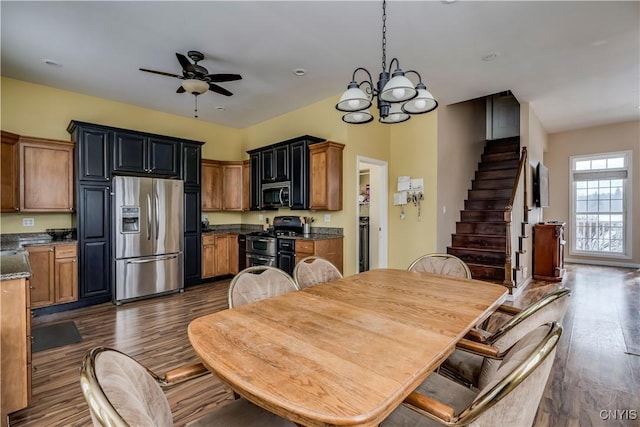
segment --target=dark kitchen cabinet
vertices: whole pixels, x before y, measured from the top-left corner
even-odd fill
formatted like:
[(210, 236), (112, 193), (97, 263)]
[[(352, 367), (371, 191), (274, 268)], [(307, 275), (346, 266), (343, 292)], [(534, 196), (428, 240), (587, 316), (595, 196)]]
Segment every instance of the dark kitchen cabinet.
[(249, 183), (250, 193), (249, 199), (250, 203), (249, 208), (251, 210), (259, 210), (261, 202), (260, 195), (261, 197), (261, 183), (260, 160), (260, 153), (254, 153), (250, 155), (249, 164), (249, 169), (250, 179)]
[(186, 187), (184, 191), (184, 258), (185, 262), (184, 267), (184, 279), (185, 285), (188, 285), (200, 283), (201, 275), (201, 212), (200, 207), (201, 203), (200, 196), (200, 188), (190, 188)]
[(183, 143), (182, 146), (182, 173), (181, 177), (183, 180), (185, 186), (200, 186), (201, 182), (201, 148), (199, 144)]
[(260, 151), (261, 172), (262, 182), (266, 183), (282, 181), (286, 181), (290, 179), (289, 168), (289, 155), (290, 149), (288, 145), (280, 145)]
[(84, 301), (86, 306), (111, 301), (111, 256), (110, 251), (111, 209), (111, 188), (106, 185), (80, 185), (78, 192), (79, 197), (77, 222), (79, 251), (78, 256), (79, 300)]
[(111, 134), (108, 130), (98, 129), (94, 129), (78, 128), (78, 134), (75, 138), (78, 152), (78, 179), (82, 181), (93, 181), (108, 182), (110, 175), (109, 164), (110, 154), (109, 145)]
[(309, 161), (308, 144), (307, 140), (302, 140), (291, 143), (291, 184), (290, 195), (291, 209), (308, 209), (309, 203), (309, 199), (308, 195), (309, 189), (309, 184), (308, 165)]
[(180, 176), (179, 170), (180, 150), (179, 152), (180, 145), (174, 140), (131, 132), (118, 131), (114, 133), (113, 166), (113, 171), (117, 172), (135, 174), (152, 174), (157, 176), (176, 177)]

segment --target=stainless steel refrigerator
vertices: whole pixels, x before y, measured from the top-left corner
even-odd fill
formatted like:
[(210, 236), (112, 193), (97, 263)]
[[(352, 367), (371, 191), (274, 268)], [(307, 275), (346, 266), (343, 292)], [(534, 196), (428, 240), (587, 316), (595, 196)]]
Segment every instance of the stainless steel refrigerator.
[(115, 267), (115, 299), (116, 305), (124, 301), (159, 294), (184, 290), (183, 261), (183, 181), (179, 180), (116, 176), (113, 180), (114, 195), (113, 216)]

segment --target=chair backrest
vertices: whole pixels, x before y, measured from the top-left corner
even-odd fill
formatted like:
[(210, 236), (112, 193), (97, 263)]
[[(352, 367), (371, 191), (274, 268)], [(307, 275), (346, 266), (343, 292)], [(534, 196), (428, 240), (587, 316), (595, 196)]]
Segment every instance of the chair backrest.
[(554, 360), (556, 347), (562, 332), (561, 326), (554, 321), (537, 327), (524, 336), (508, 351), (488, 384), (480, 389), (480, 392), (469, 407), (460, 413), (455, 425), (494, 426), (498, 425), (519, 426), (532, 426)]
[(158, 382), (158, 377), (152, 372), (127, 355), (116, 350), (102, 347), (98, 347), (90, 350), (84, 357), (81, 370), (80, 381), (83, 395), (88, 404), (94, 426), (141, 426), (145, 425), (168, 426), (173, 425), (173, 418), (168, 401)]
[[(547, 294), (535, 302), (531, 304), (515, 315), (505, 324), (494, 333), (487, 338), (486, 342), (491, 345), (497, 348), (500, 352), (504, 352), (535, 328), (542, 324), (550, 322), (561, 322), (567, 309), (568, 301), (569, 289), (563, 288)], [(488, 383), (501, 363), (498, 359), (484, 358), (478, 380), (478, 387), (481, 388)]]
[(293, 277), (300, 289), (342, 278), (343, 277), (338, 268), (329, 261), (323, 258), (314, 256), (311, 256), (304, 258), (297, 263), (293, 271)]
[(240, 271), (231, 281), (228, 293), (228, 300), (229, 308), (232, 308), (287, 293), (291, 291), (299, 290), (298, 286), (292, 278), (284, 271), (274, 267), (266, 266), (253, 266)]
[(470, 269), (465, 262), (453, 255), (437, 253), (433, 253), (431, 254), (423, 255), (411, 263), (411, 264), (408, 268), (409, 271), (426, 272), (450, 276), (468, 278), (472, 277)]

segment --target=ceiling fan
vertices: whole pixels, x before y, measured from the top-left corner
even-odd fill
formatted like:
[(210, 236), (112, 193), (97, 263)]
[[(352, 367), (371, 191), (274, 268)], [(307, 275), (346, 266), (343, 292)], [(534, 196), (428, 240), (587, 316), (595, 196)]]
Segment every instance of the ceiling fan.
[(176, 52), (176, 56), (182, 68), (182, 75), (148, 69), (140, 68), (141, 71), (177, 78), (183, 80), (181, 86), (180, 85), (175, 93), (181, 93), (188, 92), (192, 94), (196, 97), (196, 113), (195, 117), (197, 118), (197, 96), (206, 92), (209, 90), (227, 96), (233, 95), (231, 92), (215, 83), (242, 80), (241, 76), (237, 74), (210, 74), (206, 68), (197, 63), (204, 59), (204, 55), (200, 52), (192, 50), (187, 53), (193, 64), (182, 54)]

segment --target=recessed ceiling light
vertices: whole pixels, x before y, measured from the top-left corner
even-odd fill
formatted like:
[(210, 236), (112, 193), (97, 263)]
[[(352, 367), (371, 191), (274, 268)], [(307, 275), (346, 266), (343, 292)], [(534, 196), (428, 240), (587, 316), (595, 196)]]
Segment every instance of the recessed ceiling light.
[(490, 53), (483, 57), (482, 58), (483, 61), (492, 61), (496, 59), (501, 54), (498, 52), (490, 52)]
[(442, 3), (446, 4), (450, 4), (456, 2), (456, 0), (441, 0)]
[(591, 45), (593, 47), (598, 47), (606, 44), (607, 42), (607, 40), (597, 40), (599, 41), (592, 42)]
[(214, 108), (218, 111), (225, 111), (225, 107), (221, 106), (217, 106)]
[(304, 76), (306, 74), (306, 70), (301, 68), (300, 68), (293, 70), (293, 73), (297, 76)]
[(48, 59), (42, 59), (42, 62), (45, 64), (50, 66), (59, 68), (62, 67), (62, 64), (54, 60)]

